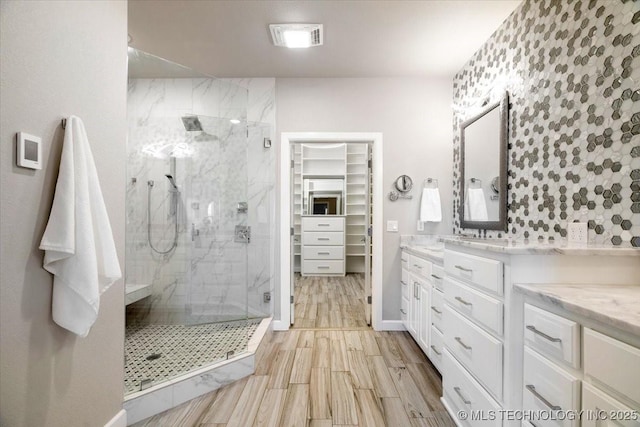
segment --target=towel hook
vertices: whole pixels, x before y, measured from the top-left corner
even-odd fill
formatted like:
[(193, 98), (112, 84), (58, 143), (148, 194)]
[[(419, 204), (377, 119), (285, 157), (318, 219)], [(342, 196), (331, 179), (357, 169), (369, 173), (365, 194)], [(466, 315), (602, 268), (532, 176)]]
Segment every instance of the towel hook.
[(66, 129), (67, 120), (68, 119), (64, 118), (62, 119), (61, 120), (61, 126), (63, 130)]

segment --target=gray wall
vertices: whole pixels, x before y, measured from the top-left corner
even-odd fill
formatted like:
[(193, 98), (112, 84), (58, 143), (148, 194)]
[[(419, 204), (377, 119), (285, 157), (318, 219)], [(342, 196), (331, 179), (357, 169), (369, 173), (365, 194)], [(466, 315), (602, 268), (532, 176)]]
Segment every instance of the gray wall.
[[(422, 182), (427, 177), (438, 178), (443, 207), (443, 222), (425, 227), (425, 234), (450, 234), (452, 227), (452, 166), (451, 162), (452, 150), (451, 112), (452, 82), (447, 78), (353, 78), (305, 79), (276, 79), (277, 125), (278, 136), (283, 132), (309, 131), (330, 132), (382, 132), (384, 145), (383, 182), (385, 194), (384, 207), (384, 224), (388, 220), (399, 220), (399, 233), (384, 233), (383, 300), (383, 320), (398, 320), (400, 305), (400, 258), (399, 243), (401, 234), (417, 234), (416, 227)], [(395, 179), (402, 174), (408, 174), (414, 181), (413, 200), (389, 201), (386, 197)], [(274, 318), (279, 318), (278, 306)]]
[[(564, 240), (567, 235), (567, 224), (576, 220), (589, 223), (589, 242), (598, 244), (640, 247), (640, 45), (640, 3), (620, 0), (571, 2), (544, 0), (537, 1), (527, 0), (522, 3), (471, 58), (454, 78), (455, 132), (454, 147), (454, 196), (459, 195), (460, 148), (459, 125), (473, 114), (484, 97), (499, 98), (505, 88), (510, 94), (509, 117), (508, 190), (508, 236), (517, 238)], [(460, 229), (458, 214), (454, 221), (454, 231), (479, 232)], [(501, 237), (505, 232), (484, 232), (486, 236)]]
[[(94, 155), (121, 263), (124, 267), (125, 192), (127, 3), (122, 1), (79, 2), (63, 1), (3, 1), (1, 7), (0, 35), (1, 45), (1, 153), (0, 300), (0, 426), (103, 426), (121, 409), (123, 396), (124, 299), (122, 281), (117, 282), (102, 296), (99, 318), (87, 338), (81, 339), (54, 324), (51, 319), (52, 276), (41, 268), (43, 253), (37, 249), (47, 221), (57, 177), (63, 135), (60, 125), (61, 117), (75, 113), (84, 120)], [(42, 136), (44, 164), (40, 172), (15, 167), (15, 134), (19, 130)]]

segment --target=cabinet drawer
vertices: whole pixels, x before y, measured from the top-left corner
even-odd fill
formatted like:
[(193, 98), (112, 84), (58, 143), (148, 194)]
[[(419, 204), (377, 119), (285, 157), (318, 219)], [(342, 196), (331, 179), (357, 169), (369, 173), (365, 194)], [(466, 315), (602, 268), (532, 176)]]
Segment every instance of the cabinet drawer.
[(440, 331), (443, 331), (442, 319), (444, 306), (444, 297), (441, 291), (434, 288), (432, 290), (431, 307), (430, 305), (431, 315), (431, 324), (435, 327)]
[(303, 255), (304, 259), (311, 260), (320, 259), (318, 260), (327, 259), (342, 260), (344, 257), (344, 246), (303, 246)]
[[(468, 413), (471, 411), (498, 411), (501, 407), (466, 370), (463, 366), (461, 366), (445, 348), (443, 355), (443, 396), (455, 415), (459, 411), (464, 411)], [(499, 415), (496, 420), (475, 420), (472, 422), (469, 420), (458, 420), (460, 425), (469, 426), (489, 426), (493, 427), (503, 425)]]
[(444, 267), (434, 264), (432, 264), (431, 281), (434, 287), (442, 291), (443, 289), (443, 283), (445, 275), (445, 272)]
[(422, 258), (410, 254), (409, 265), (409, 270), (421, 276), (426, 278), (430, 278), (431, 272), (431, 262)]
[(409, 281), (409, 275), (407, 271), (406, 277), (404, 273), (407, 270), (403, 270), (403, 281), (402, 279), (400, 283), (401, 285), (401, 297), (409, 299), (410, 295), (410, 289), (413, 289), (412, 284), (410, 286)]
[(302, 270), (303, 274), (344, 274), (344, 261), (330, 260), (303, 260)]
[(445, 250), (445, 270), (447, 275), (463, 280), (476, 285), (483, 290), (499, 295), (503, 295), (503, 262), (495, 260), (462, 253), (449, 250)]
[(408, 284), (409, 280), (409, 272), (407, 269), (403, 268), (402, 267), (401, 278), (401, 282), (404, 284)]
[(303, 217), (302, 221), (303, 231), (344, 231), (344, 218), (340, 217), (330, 217), (324, 216), (322, 217)]
[(580, 326), (575, 322), (528, 304), (524, 304), (524, 337), (527, 344), (541, 353), (552, 358), (568, 364), (576, 368), (580, 367)]
[(435, 367), (440, 371), (442, 371), (442, 361), (444, 345), (444, 339), (442, 334), (439, 330), (432, 326), (431, 330), (429, 350), (429, 358)]
[(402, 250), (401, 253), (401, 262), (402, 268), (407, 269), (409, 269), (409, 258), (410, 256), (406, 251)]
[(499, 399), (502, 399), (503, 353), (502, 342), (491, 336), (445, 304), (443, 318), (444, 329), (448, 332), (444, 335), (446, 347), (487, 389), (491, 393)]
[(303, 232), (303, 245), (314, 245), (318, 246), (323, 245), (344, 245), (344, 232)]
[[(523, 386), (523, 410), (538, 411), (563, 411), (579, 410), (580, 381), (530, 348), (525, 345), (524, 351)], [(557, 419), (552, 418), (564, 418), (550, 416), (551, 419), (534, 421), (537, 426), (579, 426), (579, 420)]]
[(475, 322), (485, 327), (499, 335), (503, 335), (503, 303), (495, 298), (490, 297), (454, 280), (447, 278), (445, 289), (445, 300), (452, 306)]
[[(638, 420), (638, 412), (634, 413), (632, 409), (619, 402), (615, 399), (602, 391), (591, 385), (583, 382), (582, 387), (582, 427), (618, 426), (631, 427), (640, 427), (640, 420)], [(594, 415), (598, 414), (601, 410), (609, 416), (613, 416), (616, 420), (604, 420), (598, 421)], [(627, 416), (632, 418), (627, 420)]]
[(401, 319), (404, 323), (407, 319), (409, 303), (409, 299), (403, 296), (401, 299), (401, 310), (400, 308), (401, 315)]
[(636, 407), (640, 406), (640, 349), (619, 341), (588, 328), (584, 328), (584, 373), (606, 386), (632, 400)]

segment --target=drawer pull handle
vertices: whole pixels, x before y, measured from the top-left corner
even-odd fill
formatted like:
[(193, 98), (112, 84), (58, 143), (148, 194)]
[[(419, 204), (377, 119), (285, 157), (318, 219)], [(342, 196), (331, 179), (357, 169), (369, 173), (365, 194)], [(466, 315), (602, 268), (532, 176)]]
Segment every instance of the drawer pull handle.
[(534, 326), (532, 325), (527, 325), (526, 328), (527, 329), (544, 338), (552, 342), (560, 342), (563, 340), (560, 338), (558, 338), (550, 336), (539, 330)]
[(440, 277), (434, 274), (431, 274), (431, 277), (436, 278), (434, 279), (440, 280), (443, 278), (441, 277)]
[(326, 223), (319, 223), (318, 226), (330, 226), (330, 224)]
[(330, 255), (330, 252), (317, 252), (318, 255)]
[(526, 385), (526, 387), (531, 393), (549, 408), (552, 410), (557, 411), (561, 410), (561, 407), (556, 405), (551, 404), (547, 399), (538, 392), (536, 390), (535, 386), (530, 384)]
[(413, 264), (413, 266), (419, 269), (423, 269), (421, 268), (423, 267), (417, 264)]
[(402, 258), (401, 257), (401, 262), (406, 262), (409, 260)]
[(330, 266), (319, 266), (316, 268), (321, 269), (330, 269)]
[(455, 339), (461, 346), (467, 350), (471, 350), (472, 348), (472, 347), (467, 345), (462, 341), (460, 337), (455, 337)]
[(456, 296), (455, 299), (461, 303), (467, 306), (472, 306), (473, 304), (469, 302), (458, 296)]
[(441, 352), (438, 351), (434, 345), (431, 345), (430, 348), (439, 356), (441, 356)]
[(460, 387), (454, 387), (454, 390), (458, 395), (464, 404), (469, 405), (472, 403), (472, 402), (465, 398), (461, 391)]
[(431, 306), (431, 308), (434, 312), (438, 314), (442, 314), (443, 313), (434, 306)]
[(318, 237), (317, 240), (320, 241), (328, 241), (331, 239), (327, 237)]
[(407, 314), (405, 310), (404, 309), (400, 309), (401, 313), (406, 315)]
[(455, 269), (456, 268), (462, 271), (467, 272), (471, 272), (474, 270), (466, 268), (459, 265), (455, 265)]
[(400, 283), (401, 281), (401, 285), (406, 286), (407, 284), (403, 281), (401, 279)]

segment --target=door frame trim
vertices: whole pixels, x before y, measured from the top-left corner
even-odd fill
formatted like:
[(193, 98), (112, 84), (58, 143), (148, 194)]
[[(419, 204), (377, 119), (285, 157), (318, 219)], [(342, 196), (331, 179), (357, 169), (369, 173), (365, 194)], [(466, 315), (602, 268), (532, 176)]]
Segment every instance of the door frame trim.
[(383, 326), (382, 321), (382, 302), (383, 230), (383, 135), (379, 132), (283, 132), (281, 136), (280, 153), (280, 263), (280, 281), (278, 285), (280, 297), (280, 320), (274, 322), (274, 330), (288, 330), (290, 326), (290, 285), (292, 268), (291, 263), (290, 232), (291, 223), (290, 218), (291, 200), (290, 181), (291, 144), (309, 142), (333, 142), (370, 143), (372, 147), (372, 167), (373, 183), (372, 192), (373, 204), (372, 211), (373, 239), (371, 284), (372, 288), (372, 326), (374, 330), (381, 330)]

